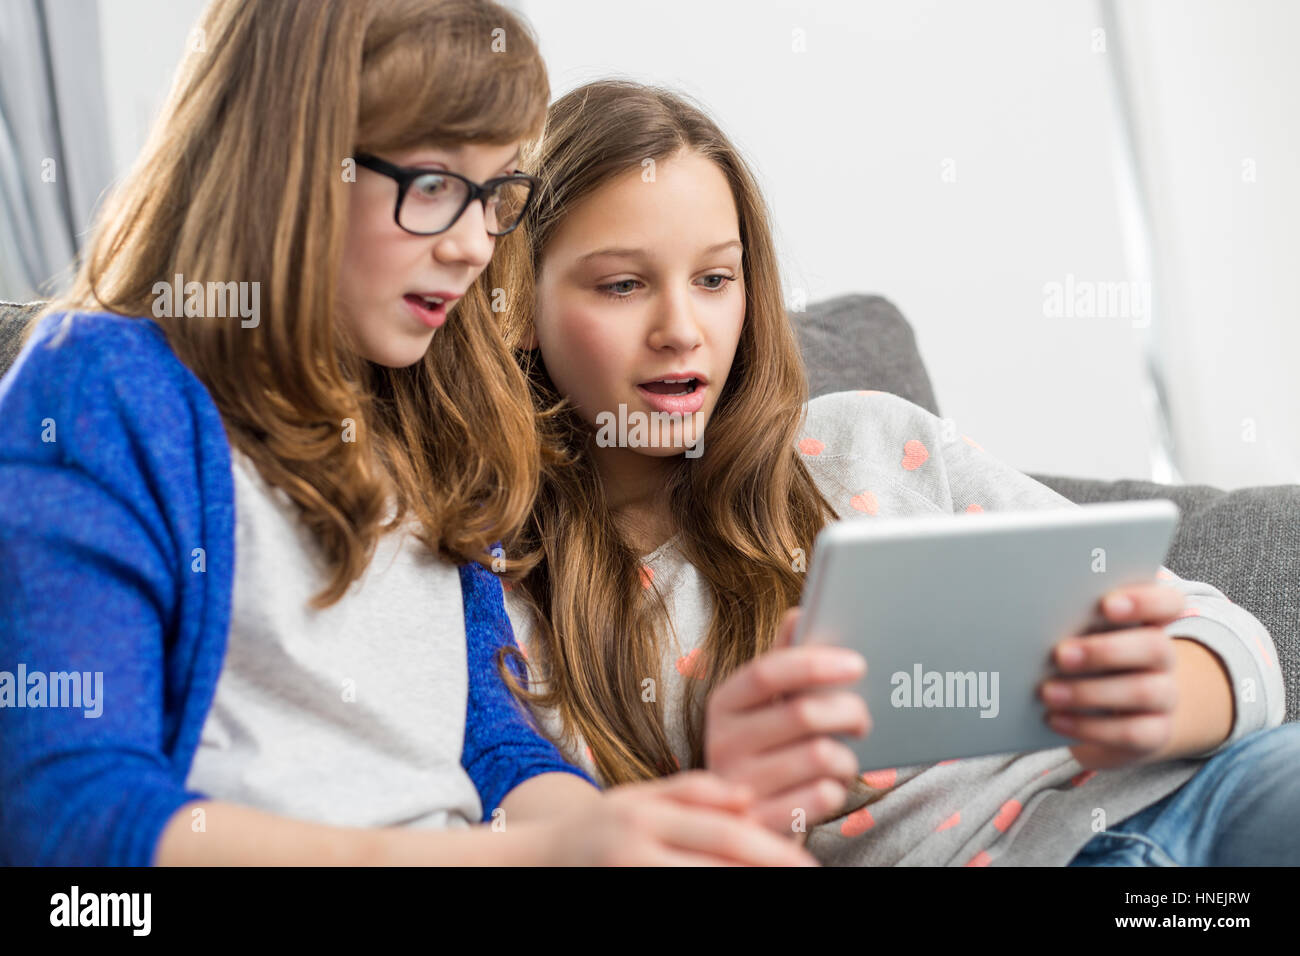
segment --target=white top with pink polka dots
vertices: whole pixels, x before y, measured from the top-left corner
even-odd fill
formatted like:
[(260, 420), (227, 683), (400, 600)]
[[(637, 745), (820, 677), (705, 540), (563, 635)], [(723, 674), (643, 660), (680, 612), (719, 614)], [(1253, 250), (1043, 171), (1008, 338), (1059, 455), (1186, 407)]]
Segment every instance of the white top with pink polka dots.
[[(967, 758), (870, 772), (862, 777), (873, 791), (866, 805), (860, 796), (843, 816), (811, 829), (807, 846), (824, 863), (842, 865), (1064, 865), (1096, 834), (1164, 797), (1192, 777), (1202, 760), (1184, 759), (1130, 768), (1086, 772), (1065, 747), (1025, 754)], [(844, 520), (869, 520), (873, 517), (1078, 507), (1073, 502), (998, 460), (944, 419), (899, 396), (879, 391), (845, 391), (811, 400), (797, 447), (823, 494)], [(1187, 609), (1183, 617), (1165, 627), (1169, 634), (1196, 640), (1218, 655), (1231, 678), (1236, 704), (1230, 737), (1200, 758), (1216, 753), (1251, 733), (1281, 724), (1286, 706), (1276, 648), (1264, 625), (1209, 584), (1184, 580), (1162, 568), (1158, 575), (1185, 592)], [(707, 631), (713, 601), (702, 578), (681, 556), (672, 539), (645, 558), (645, 581), (661, 593), (673, 619), (660, 686), (667, 733), (682, 767), (689, 754), (677, 715), (684, 684), (702, 662), (700, 643)], [(581, 741), (564, 740), (553, 712), (537, 716), (569, 758), (599, 779)], [(527, 652), (531, 628), (524, 605), (507, 592), (506, 606), (521, 645)]]

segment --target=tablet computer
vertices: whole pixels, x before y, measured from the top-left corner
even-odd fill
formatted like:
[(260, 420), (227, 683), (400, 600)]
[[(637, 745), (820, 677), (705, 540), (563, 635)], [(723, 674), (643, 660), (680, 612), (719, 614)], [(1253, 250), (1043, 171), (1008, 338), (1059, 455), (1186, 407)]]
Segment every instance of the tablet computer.
[(1054, 732), (1045, 722), (1046, 708), (1035, 692), (1042, 681), (1056, 672), (1051, 656), (1055, 643), (1070, 635), (1117, 628), (1101, 615), (1100, 598), (1118, 587), (1153, 583), (1177, 526), (1179, 510), (1171, 500), (1099, 503), (1051, 510), (846, 520), (826, 525), (815, 540), (795, 643), (831, 643), (857, 649), (867, 659), (868, 672), (857, 686), (871, 713), (872, 729), (865, 738), (842, 738), (856, 752), (863, 770), (908, 766), (967, 756), (1023, 752), (1075, 744), (1078, 740)]

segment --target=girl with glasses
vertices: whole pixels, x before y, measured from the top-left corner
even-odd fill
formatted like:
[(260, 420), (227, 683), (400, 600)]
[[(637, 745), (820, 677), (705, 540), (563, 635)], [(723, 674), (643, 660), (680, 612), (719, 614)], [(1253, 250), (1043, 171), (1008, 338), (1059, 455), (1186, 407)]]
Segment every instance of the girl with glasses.
[[(809, 862), (747, 818), (748, 792), (709, 775), (601, 795), (532, 728), (501, 683), (495, 662), (510, 637), (493, 548), (525, 518), (537, 485), (538, 449), (525, 383), (492, 321), (490, 261), (528, 198), (516, 161), (521, 143), (538, 131), (550, 93), (535, 41), (518, 17), (488, 0), (215, 0), (200, 22), (204, 42), (187, 54), (161, 117), (133, 170), (102, 211), (72, 285), (38, 317), (0, 395), (0, 657), (23, 670), (23, 710), (6, 710), (0, 748), (0, 860), (7, 864), (593, 862)], [(64, 693), (75, 673), (100, 705), (73, 708)]]

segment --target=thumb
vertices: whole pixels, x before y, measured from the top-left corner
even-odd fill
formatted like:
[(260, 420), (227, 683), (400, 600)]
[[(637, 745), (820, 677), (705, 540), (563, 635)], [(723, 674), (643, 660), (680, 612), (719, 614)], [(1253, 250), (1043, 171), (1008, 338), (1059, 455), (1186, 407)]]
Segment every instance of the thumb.
[(802, 609), (796, 606), (788, 609), (780, 621), (773, 647), (778, 648), (792, 647)]

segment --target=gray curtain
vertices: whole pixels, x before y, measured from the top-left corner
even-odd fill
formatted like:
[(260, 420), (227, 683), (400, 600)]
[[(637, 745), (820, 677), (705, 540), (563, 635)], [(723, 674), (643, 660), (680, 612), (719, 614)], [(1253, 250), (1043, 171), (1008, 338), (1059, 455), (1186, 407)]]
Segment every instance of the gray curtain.
[(0, 300), (19, 301), (49, 296), (66, 282), (90, 224), (95, 204), (113, 176), (103, 84), (97, 0), (3, 0), (0, 4)]

